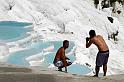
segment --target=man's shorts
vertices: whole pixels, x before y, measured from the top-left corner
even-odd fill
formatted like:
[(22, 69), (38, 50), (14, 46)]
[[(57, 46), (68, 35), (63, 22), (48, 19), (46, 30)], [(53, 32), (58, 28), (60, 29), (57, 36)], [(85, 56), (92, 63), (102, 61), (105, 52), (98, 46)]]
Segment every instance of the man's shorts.
[[(57, 61), (57, 62), (53, 64), (57, 67), (64, 67), (64, 65), (62, 61)], [(71, 65), (72, 63), (73, 62), (67, 61), (67, 66)]]
[(109, 53), (109, 51), (104, 51), (102, 52), (98, 52), (96, 60), (96, 66), (102, 67), (100, 66), (105, 65), (106, 65), (108, 61)]

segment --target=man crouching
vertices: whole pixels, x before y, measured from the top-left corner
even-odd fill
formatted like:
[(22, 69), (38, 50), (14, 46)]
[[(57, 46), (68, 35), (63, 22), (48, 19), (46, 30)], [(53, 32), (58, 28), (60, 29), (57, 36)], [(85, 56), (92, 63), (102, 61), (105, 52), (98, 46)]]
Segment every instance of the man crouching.
[(69, 46), (69, 41), (68, 40), (64, 40), (63, 42), (63, 46), (59, 48), (57, 52), (53, 62), (56, 67), (58, 67), (58, 71), (62, 71), (62, 68), (65, 67), (65, 71), (67, 74), (67, 66), (71, 65), (73, 63), (66, 60), (71, 60), (69, 58), (65, 56), (65, 51)]

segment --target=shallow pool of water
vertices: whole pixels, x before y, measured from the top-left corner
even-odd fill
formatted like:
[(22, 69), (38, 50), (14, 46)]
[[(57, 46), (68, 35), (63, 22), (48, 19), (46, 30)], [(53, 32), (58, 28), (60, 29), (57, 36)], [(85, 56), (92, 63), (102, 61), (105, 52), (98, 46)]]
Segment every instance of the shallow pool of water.
[[(26, 46), (24, 47), (28, 48), (28, 49), (20, 51), (10, 54), (9, 58), (8, 56), (8, 61), (6, 62), (10, 63), (23, 66), (29, 66), (28, 62), (25, 60), (27, 57), (37, 54), (42, 52), (42, 50), (52, 45), (54, 45), (54, 51), (53, 49), (52, 53), (50, 53), (44, 56), (44, 57), (46, 61), (44, 61), (48, 63), (46, 64), (52, 64), (53, 60), (55, 56), (55, 54), (57, 50), (61, 45), (62, 47), (62, 41), (49, 41), (47, 42), (40, 41), (36, 42), (30, 43)], [(73, 46), (74, 48), (74, 43), (72, 42), (70, 42), (70, 46), (71, 45), (68, 49), (68, 52), (70, 52), (72, 48)]]
[(11, 21), (4, 21), (0, 22), (0, 40), (3, 41), (11, 41), (26, 37), (27, 37), (26, 32), (32, 31), (30, 30), (32, 29), (24, 28), (24, 27), (32, 24), (30, 23), (19, 22)]
[[(52, 63), (53, 65), (53, 61), (56, 53), (58, 49), (58, 48), (62, 46), (62, 41), (49, 41), (47, 42), (39, 41), (34, 43), (29, 43), (26, 47), (29, 49), (20, 51), (10, 54), (10, 56), (8, 58), (7, 62), (12, 64), (16, 64), (17, 65), (26, 67), (30, 66), (29, 61), (26, 61), (26, 58), (36, 54), (38, 54), (42, 52), (42, 50), (52, 45), (54, 45), (54, 50), (51, 52), (45, 55), (41, 54), (41, 58), (39, 55), (39, 58), (43, 59), (44, 57), (44, 61), (42, 61), (42, 63), (39, 64), (43, 66), (43, 65), (49, 67)], [(83, 65), (77, 64), (72, 64), (72, 65), (68, 67), (68, 72), (70, 73), (83, 75), (89, 73), (90, 71), (91, 70), (87, 67)], [(68, 52), (70, 52), (73, 47), (75, 46), (73, 42), (70, 42), (70, 45), (67, 51)], [(76, 59), (74, 55), (72, 54), (70, 55), (68, 55), (68, 56), (73, 63)]]
[(87, 66), (78, 64), (73, 64), (68, 67), (68, 72), (73, 74), (77, 74), (84, 75), (91, 72), (91, 71)]

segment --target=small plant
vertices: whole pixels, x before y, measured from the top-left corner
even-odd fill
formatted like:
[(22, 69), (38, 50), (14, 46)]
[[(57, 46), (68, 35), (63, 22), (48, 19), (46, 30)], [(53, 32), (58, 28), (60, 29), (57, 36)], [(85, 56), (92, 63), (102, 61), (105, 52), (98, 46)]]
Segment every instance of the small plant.
[(96, 7), (97, 9), (98, 3), (99, 5), (99, 0), (94, 0), (95, 9)]
[(9, 6), (9, 10), (12, 10), (12, 8), (15, 4), (15, 2), (13, 1), (9, 2), (8, 1)]
[(15, 4), (15, 2), (13, 1), (9, 1), (7, 6), (5, 6), (5, 9), (9, 11), (9, 10), (13, 10), (12, 9)]
[(117, 37), (119, 32), (118, 31), (117, 29), (116, 33), (112, 33), (111, 35), (108, 35), (108, 40), (113, 39), (114, 41), (118, 41), (118, 38)]

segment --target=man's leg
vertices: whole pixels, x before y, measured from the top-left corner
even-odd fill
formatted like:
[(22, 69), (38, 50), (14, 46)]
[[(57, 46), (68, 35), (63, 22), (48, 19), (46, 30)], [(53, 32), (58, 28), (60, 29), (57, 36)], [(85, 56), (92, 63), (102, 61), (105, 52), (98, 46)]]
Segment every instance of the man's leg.
[(93, 76), (98, 77), (99, 72), (100, 68), (99, 66), (96, 66), (95, 69), (96, 74)]
[(102, 66), (104, 67), (103, 68), (104, 76), (106, 76), (107, 68), (107, 64), (106, 64)]
[(58, 71), (62, 71), (62, 68), (60, 67), (58, 67)]
[(104, 62), (103, 67), (104, 76), (106, 76), (107, 68), (107, 64), (109, 55), (109, 51), (108, 53), (106, 53)]
[(62, 61), (57, 61), (57, 62), (53, 64), (57, 67), (58, 67), (58, 71), (62, 71), (63, 65)]

